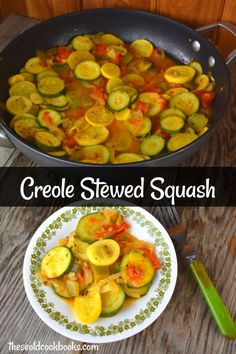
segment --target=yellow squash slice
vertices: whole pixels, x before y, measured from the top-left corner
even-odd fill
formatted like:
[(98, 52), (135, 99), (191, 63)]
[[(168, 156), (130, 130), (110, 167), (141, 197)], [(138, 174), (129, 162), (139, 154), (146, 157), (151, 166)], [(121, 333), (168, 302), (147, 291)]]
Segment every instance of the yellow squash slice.
[(153, 47), (152, 43), (145, 39), (138, 39), (133, 42), (132, 42), (130, 46), (134, 55), (138, 57), (148, 57), (152, 54), (153, 48)]
[(97, 127), (91, 126), (86, 129), (82, 131), (75, 134), (74, 138), (77, 144), (82, 146), (86, 146), (95, 145), (99, 144), (103, 142), (108, 138), (109, 132), (107, 128), (105, 127)]
[(74, 70), (77, 64), (78, 64), (84, 61), (94, 61), (95, 59), (94, 55), (87, 50), (78, 50), (73, 52), (68, 56), (67, 62), (71, 69)]
[(95, 287), (90, 287), (85, 293), (84, 295), (80, 295), (77, 297), (75, 297), (73, 307), (75, 313), (79, 320), (84, 323), (91, 323), (97, 320), (99, 317), (101, 313), (102, 309), (102, 304), (100, 295), (98, 291)]
[(39, 57), (33, 57), (28, 60), (25, 65), (25, 70), (30, 73), (33, 74), (37, 74), (45, 70), (46, 70), (47, 67), (42, 62)]
[(195, 74), (195, 70), (193, 67), (185, 65), (175, 65), (177, 66), (172, 66), (167, 69), (164, 74), (165, 79), (170, 83), (179, 84), (183, 84), (192, 80)]
[(120, 75), (121, 74), (119, 66), (115, 65), (117, 64), (109, 63), (104, 63), (101, 68), (101, 72), (104, 77), (108, 79), (118, 78)]
[(104, 127), (110, 124), (113, 120), (113, 114), (108, 109), (101, 105), (102, 106), (95, 106), (89, 109), (86, 113), (85, 117), (88, 123), (96, 127)]
[(115, 241), (111, 239), (104, 239), (95, 242), (88, 247), (86, 251), (90, 262), (97, 266), (107, 266), (113, 264), (118, 258), (120, 254), (120, 249), (119, 244)]

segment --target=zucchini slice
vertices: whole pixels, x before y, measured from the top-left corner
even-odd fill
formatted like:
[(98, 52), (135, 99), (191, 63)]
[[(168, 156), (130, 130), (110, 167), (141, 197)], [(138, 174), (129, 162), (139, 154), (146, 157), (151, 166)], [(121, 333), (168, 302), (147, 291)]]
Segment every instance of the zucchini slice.
[(99, 64), (94, 61), (88, 60), (86, 60), (76, 65), (74, 72), (75, 75), (77, 79), (89, 81), (93, 81), (99, 78), (101, 74), (101, 72)]
[(27, 72), (22, 72), (21, 75), (23, 76), (26, 81), (30, 81), (30, 82), (34, 83), (35, 79), (34, 81), (34, 75)]
[[(105, 217), (104, 213), (100, 212), (94, 212), (96, 213), (91, 213), (86, 215), (81, 218), (80, 219), (77, 225), (76, 229), (76, 233), (79, 238), (84, 242), (86, 242), (90, 244), (98, 240), (96, 236), (97, 232), (101, 230), (104, 225), (109, 225), (108, 222), (107, 218)], [(103, 238), (107, 238), (112, 236), (112, 233), (104, 234)]]
[(8, 84), (11, 86), (12, 86), (19, 82), (25, 81), (25, 77), (21, 74), (17, 74), (10, 76), (8, 80)]
[(135, 251), (131, 251), (125, 256), (122, 259), (120, 267), (121, 271), (121, 275), (123, 280), (128, 287), (137, 288), (142, 287), (146, 285), (151, 282), (154, 276), (154, 268), (149, 258), (142, 254)]
[(184, 126), (185, 123), (183, 118), (178, 116), (179, 115), (173, 115), (163, 118), (160, 122), (161, 129), (163, 130), (163, 131), (171, 134), (179, 132)]
[(158, 154), (164, 149), (165, 145), (165, 139), (160, 136), (156, 135), (151, 135), (143, 140), (140, 146), (141, 153), (144, 155), (150, 156), (154, 156)]
[(124, 302), (125, 298), (125, 293), (123, 287), (119, 284), (118, 284), (114, 281), (110, 281), (108, 284), (110, 290), (106, 292), (100, 294), (101, 297), (102, 307), (101, 317), (109, 317), (115, 315), (121, 308)]
[(153, 50), (153, 46), (151, 42), (145, 39), (137, 39), (131, 43), (130, 47), (134, 56), (139, 57), (148, 57), (152, 54)]
[(25, 70), (28, 72), (32, 74), (37, 74), (45, 70), (46, 70), (47, 66), (43, 63), (39, 57), (33, 57), (28, 60), (25, 65)]
[(67, 99), (65, 95), (59, 95), (61, 96), (50, 98), (45, 98), (45, 102), (48, 104), (58, 108), (61, 108), (67, 105)]
[(26, 118), (30, 118), (34, 120), (36, 120), (36, 117), (33, 115), (28, 113), (24, 113), (26, 114), (15, 115), (10, 122), (10, 127), (13, 128), (14, 123), (18, 120), (24, 119)]
[(124, 82), (128, 85), (133, 87), (137, 89), (141, 89), (145, 84), (145, 80), (144, 79), (141, 75), (133, 73), (131, 73), (126, 75), (122, 78)]
[(175, 87), (177, 88), (172, 88), (166, 91), (165, 94), (166, 96), (167, 94), (170, 98), (180, 93), (184, 92), (188, 92), (188, 89), (187, 89), (183, 87)]
[(108, 138), (109, 134), (109, 130), (105, 127), (99, 127), (91, 126), (86, 129), (80, 132), (75, 134), (74, 138), (77, 144), (82, 146), (86, 146), (97, 145), (102, 143)]
[(192, 80), (195, 74), (195, 70), (192, 66), (184, 65), (174, 65), (176, 66), (171, 66), (165, 70), (164, 76), (167, 82), (175, 84), (183, 84)]
[(84, 61), (95, 61), (95, 59), (94, 55), (87, 50), (78, 50), (73, 52), (68, 56), (67, 62), (69, 66), (73, 71), (77, 65), (78, 64)]
[(120, 86), (124, 84), (122, 80), (123, 79), (117, 78), (112, 78), (114, 79), (109, 79), (106, 85), (106, 91), (109, 93), (111, 93), (115, 87)]
[(121, 85), (114, 87), (112, 90), (112, 92), (118, 90), (123, 92), (125, 91), (130, 97), (130, 101), (132, 102), (137, 98), (138, 92), (136, 88), (128, 86), (129, 85)]
[(94, 145), (92, 146), (87, 146), (71, 155), (70, 159), (72, 160), (79, 161), (85, 163), (89, 163), (104, 164), (108, 163), (108, 162), (110, 158), (110, 152), (106, 146), (102, 145)]
[(61, 112), (63, 112), (70, 108), (69, 104), (66, 105), (62, 107), (58, 107), (53, 105), (48, 104), (48, 108), (51, 109)]
[(79, 296), (79, 283), (69, 279), (64, 278), (60, 279), (55, 279), (52, 283), (52, 287), (53, 289), (56, 294), (63, 298), (73, 298), (77, 296)]
[(184, 119), (185, 119), (185, 115), (180, 109), (176, 108), (169, 108), (167, 109), (166, 109), (160, 113), (160, 119), (162, 119), (168, 116), (174, 115), (175, 116), (179, 116), (183, 118)]
[(199, 62), (195, 61), (193, 61), (188, 64), (188, 65), (195, 69), (195, 70), (199, 76), (200, 75), (203, 74), (203, 70), (202, 66)]
[(24, 119), (23, 117), (20, 119), (15, 120), (13, 124), (13, 128), (17, 135), (26, 140), (33, 136), (34, 133), (39, 127), (36, 120), (29, 117), (30, 118), (25, 117)]
[(125, 122), (128, 130), (131, 134), (135, 136), (140, 137), (147, 135), (151, 130), (152, 125), (151, 121), (148, 117), (144, 117), (142, 121), (141, 126), (136, 126), (133, 122), (132, 120), (127, 120), (129, 121)]
[(114, 240), (110, 239), (102, 239), (104, 240), (99, 240), (93, 243), (87, 248), (86, 252), (90, 262), (95, 265), (98, 266), (108, 266), (114, 263), (118, 258), (120, 254), (120, 247), (118, 243)]
[(24, 96), (29, 98), (33, 93), (37, 93), (37, 91), (36, 87), (32, 82), (26, 81), (16, 82), (10, 89), (9, 92), (10, 96)]
[(185, 115), (191, 115), (197, 112), (199, 108), (199, 100), (197, 96), (191, 92), (184, 92), (178, 94), (172, 98), (171, 97), (170, 103), (170, 107), (173, 108), (177, 108), (181, 110)]
[(128, 65), (128, 69), (129, 71), (138, 72), (144, 72), (148, 70), (151, 67), (152, 63), (147, 59), (141, 58), (137, 58), (139, 59), (135, 59)]
[(111, 113), (108, 109), (101, 105), (97, 106), (95, 106), (91, 108), (86, 112), (85, 117), (88, 123), (95, 127), (103, 127), (107, 126), (112, 123), (112, 122), (114, 118), (112, 112)]
[(61, 146), (61, 141), (58, 137), (51, 133), (45, 130), (39, 130), (34, 133), (34, 137), (36, 145), (41, 149), (48, 152), (50, 151), (54, 151), (55, 149), (59, 149)]
[(42, 78), (46, 77), (50, 77), (55, 76), (53, 77), (58, 77), (58, 74), (54, 71), (50, 70), (46, 69), (48, 70), (43, 71), (39, 73), (38, 72), (37, 78), (37, 82), (39, 82)]
[(31, 94), (30, 97), (31, 100), (33, 104), (38, 105), (40, 105), (44, 103), (43, 99), (39, 93), (37, 92), (35, 92)]
[(195, 84), (198, 86), (195, 88), (195, 90), (200, 91), (206, 89), (210, 83), (209, 79), (207, 75), (201, 74), (203, 75), (199, 75), (195, 80)]
[(53, 125), (56, 126), (58, 126), (61, 122), (61, 116), (57, 111), (50, 109), (44, 109), (39, 112), (37, 119), (40, 125), (47, 128)]
[(48, 251), (44, 256), (41, 263), (41, 271), (42, 275), (43, 275), (49, 279), (52, 279), (60, 277), (68, 272), (73, 264), (74, 258), (73, 254), (69, 248), (64, 246), (58, 246)]
[(146, 295), (151, 285), (151, 283), (148, 284), (142, 287), (138, 288), (131, 288), (125, 285), (123, 285), (123, 289), (124, 289), (126, 295), (129, 297), (136, 299), (141, 297), (142, 296)]
[(75, 50), (85, 50), (90, 51), (93, 47), (94, 46), (92, 40), (87, 37), (81, 35), (77, 35), (79, 36), (74, 37), (72, 41), (72, 45)]
[(120, 45), (124, 44), (122, 40), (118, 37), (112, 34), (106, 33), (108, 34), (105, 34), (101, 35), (100, 40), (100, 42), (106, 45), (106, 46), (115, 45)]
[(32, 106), (32, 103), (30, 99), (24, 96), (16, 95), (18, 96), (13, 96), (9, 97), (6, 103), (6, 107), (9, 112), (14, 115), (18, 115), (27, 113), (31, 110)]
[(200, 133), (203, 129), (208, 123), (208, 119), (202, 114), (196, 113), (188, 117), (187, 122), (189, 126), (193, 128), (196, 133)]
[(135, 153), (124, 153), (119, 155), (114, 159), (114, 163), (117, 164), (129, 163), (143, 161), (144, 159), (143, 157)]
[(45, 76), (47, 77), (43, 77), (38, 83), (38, 90), (41, 95), (45, 97), (56, 97), (61, 95), (65, 87), (64, 79), (63, 81), (61, 78), (54, 76)]
[(147, 114), (149, 116), (154, 116), (156, 115), (162, 110), (165, 103), (165, 102), (161, 97), (160, 95), (155, 92), (145, 92), (140, 94), (138, 100), (141, 102), (146, 103), (150, 106), (149, 107)]
[(52, 151), (48, 153), (51, 155), (57, 157), (63, 157), (67, 156), (66, 152), (63, 150), (59, 150), (57, 151)]
[(130, 97), (128, 93), (126, 91), (122, 90), (115, 90), (109, 94), (107, 101), (110, 108), (114, 111), (120, 111), (124, 109), (129, 106), (130, 101)]
[(193, 133), (189, 133), (183, 132), (185, 133), (178, 133), (172, 136), (169, 140), (167, 144), (167, 149), (171, 152), (178, 150), (189, 144), (199, 137), (195, 134)]

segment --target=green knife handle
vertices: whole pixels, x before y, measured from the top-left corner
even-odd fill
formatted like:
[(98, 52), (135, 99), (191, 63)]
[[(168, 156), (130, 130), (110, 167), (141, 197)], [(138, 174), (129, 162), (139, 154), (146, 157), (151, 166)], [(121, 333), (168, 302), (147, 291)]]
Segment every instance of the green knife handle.
[(203, 295), (209, 307), (211, 312), (222, 335), (227, 337), (231, 339), (236, 339), (236, 325), (224, 304), (222, 300), (210, 279), (207, 273), (203, 264), (198, 258), (190, 262), (190, 267), (194, 276), (197, 281)]

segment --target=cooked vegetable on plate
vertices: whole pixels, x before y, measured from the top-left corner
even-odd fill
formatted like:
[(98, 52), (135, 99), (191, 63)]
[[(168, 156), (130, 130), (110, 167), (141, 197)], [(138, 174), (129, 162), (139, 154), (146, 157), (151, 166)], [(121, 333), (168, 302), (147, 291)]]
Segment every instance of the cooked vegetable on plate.
[(48, 49), (44, 51), (38, 50), (34, 57), (28, 59), (23, 68), (17, 73), (9, 78), (9, 97), (6, 102), (6, 107), (12, 118), (10, 125), (17, 135), (47, 153), (74, 161), (96, 164), (117, 164), (141, 161), (175, 151), (189, 144), (207, 131), (212, 117), (212, 103), (215, 97), (214, 82), (211, 73), (204, 73), (201, 64), (194, 60), (187, 64), (177, 64), (162, 50), (146, 39), (140, 38), (128, 44), (113, 34), (98, 33), (93, 35), (77, 35), (67, 45)]
[(82, 323), (90, 323), (95, 321), (100, 317), (107, 317), (115, 315), (126, 303), (128, 298), (137, 300), (148, 292), (155, 274), (162, 267), (154, 251), (154, 247), (151, 243), (140, 240), (129, 232), (129, 225), (122, 214), (115, 209), (104, 209), (100, 211), (87, 214), (79, 219), (76, 229), (64, 238), (58, 240), (57, 244), (42, 257), (39, 278), (44, 285), (50, 286), (59, 297), (70, 305), (76, 316)]

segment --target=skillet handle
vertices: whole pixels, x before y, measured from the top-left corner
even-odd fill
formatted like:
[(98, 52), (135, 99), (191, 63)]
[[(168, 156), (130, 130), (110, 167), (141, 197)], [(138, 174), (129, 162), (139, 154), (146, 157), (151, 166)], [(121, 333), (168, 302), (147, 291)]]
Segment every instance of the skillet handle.
[(14, 148), (14, 146), (11, 142), (7, 137), (2, 128), (0, 126), (0, 147), (7, 148)]
[[(229, 32), (236, 38), (236, 26), (233, 25), (233, 24), (226, 22), (216, 22), (196, 29), (197, 32), (203, 33), (207, 32), (206, 33), (217, 28), (222, 28), (228, 31)], [(236, 60), (236, 49), (234, 49), (228, 56), (226, 60), (226, 64), (228, 65), (234, 61)]]

